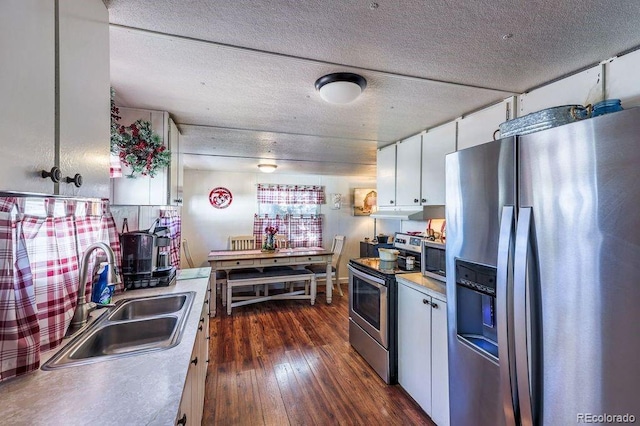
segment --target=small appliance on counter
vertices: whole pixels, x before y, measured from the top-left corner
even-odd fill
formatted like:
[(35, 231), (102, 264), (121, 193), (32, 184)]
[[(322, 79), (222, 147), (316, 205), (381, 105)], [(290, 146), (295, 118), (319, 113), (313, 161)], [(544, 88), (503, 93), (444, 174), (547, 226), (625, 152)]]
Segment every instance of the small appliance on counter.
[(157, 220), (149, 230), (128, 232), (121, 234), (120, 239), (121, 243), (123, 283), (126, 290), (154, 287), (169, 286), (175, 279), (176, 269), (168, 263), (169, 255), (170, 238), (166, 236), (168, 230), (164, 227), (157, 227)]

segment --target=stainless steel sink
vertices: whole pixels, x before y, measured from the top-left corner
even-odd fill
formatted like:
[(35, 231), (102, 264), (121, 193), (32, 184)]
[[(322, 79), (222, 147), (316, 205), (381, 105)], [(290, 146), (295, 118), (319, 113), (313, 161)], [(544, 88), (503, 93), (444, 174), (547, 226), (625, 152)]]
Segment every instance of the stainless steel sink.
[(179, 294), (175, 295), (172, 294), (163, 296), (140, 298), (126, 300), (114, 309), (114, 310), (109, 316), (109, 320), (113, 321), (137, 319), (147, 317), (173, 313), (181, 310), (187, 300), (187, 294)]
[(195, 292), (173, 294), (122, 300), (76, 336), (54, 356), (41, 367), (44, 371), (86, 364), (171, 348), (179, 344), (194, 297)]

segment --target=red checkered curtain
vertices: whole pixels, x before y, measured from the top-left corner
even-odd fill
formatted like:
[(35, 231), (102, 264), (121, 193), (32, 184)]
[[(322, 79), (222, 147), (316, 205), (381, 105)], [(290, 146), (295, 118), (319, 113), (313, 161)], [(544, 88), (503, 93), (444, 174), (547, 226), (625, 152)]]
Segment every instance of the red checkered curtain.
[(269, 217), (269, 215), (262, 215), (262, 216), (255, 214), (254, 219), (253, 234), (256, 238), (256, 245), (259, 249), (261, 247), (265, 234), (265, 228), (272, 226), (278, 228), (278, 235), (282, 235), (288, 238), (288, 228), (286, 219), (278, 215), (274, 217)]
[(167, 227), (171, 241), (170, 244), (170, 253), (169, 253), (171, 265), (176, 268), (180, 267), (181, 232), (181, 218), (177, 210), (166, 210), (160, 209), (160, 218), (159, 225)]
[[(100, 203), (91, 201), (68, 201), (68, 207), (67, 214), (75, 216), (75, 233), (78, 257), (78, 261), (81, 262), (83, 254), (90, 245), (96, 242), (101, 242), (110, 243), (103, 236), (102, 212)], [(89, 302), (91, 299), (92, 286), (96, 266), (98, 262), (98, 256), (104, 258), (105, 254), (98, 249), (91, 254), (87, 275), (87, 279), (85, 295)], [(76, 295), (77, 297), (77, 290), (75, 290)]]
[(290, 232), (288, 236), (289, 243), (291, 248), (300, 247), (322, 247), (322, 216), (313, 216), (311, 217), (290, 217), (289, 219), (290, 227), (289, 228)]
[(287, 185), (265, 184), (257, 184), (257, 195), (258, 203), (263, 204), (284, 204), (293, 205), (308, 204), (317, 205), (325, 203), (325, 194), (323, 186)]
[(35, 292), (21, 223), (18, 217), (18, 210), (22, 211), (22, 200), (13, 198), (1, 198), (0, 203), (0, 381), (38, 369), (40, 364), (40, 333), (37, 315)]
[(54, 348), (60, 344), (73, 315), (77, 297), (79, 265), (74, 216), (53, 217), (57, 202), (64, 204), (65, 200), (43, 199), (47, 216), (24, 215), (23, 222), (23, 229), (35, 292), (38, 320), (40, 328), (40, 342), (41, 350), (46, 350)]

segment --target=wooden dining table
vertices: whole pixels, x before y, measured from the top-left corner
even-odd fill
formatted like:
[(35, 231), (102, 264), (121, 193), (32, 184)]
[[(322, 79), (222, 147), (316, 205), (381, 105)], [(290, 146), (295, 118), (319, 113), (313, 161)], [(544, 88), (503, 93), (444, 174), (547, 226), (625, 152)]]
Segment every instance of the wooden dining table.
[(212, 269), (211, 277), (212, 281), (211, 289), (212, 293), (211, 315), (216, 316), (217, 286), (216, 271), (225, 271), (227, 275), (235, 269), (252, 268), (263, 268), (271, 266), (304, 266), (314, 264), (325, 264), (327, 277), (326, 294), (326, 301), (329, 305), (332, 301), (332, 287), (331, 283), (332, 267), (332, 251), (319, 247), (297, 247), (299, 248), (281, 249), (274, 252), (264, 252), (260, 249), (250, 250), (214, 250), (209, 252), (208, 260)]

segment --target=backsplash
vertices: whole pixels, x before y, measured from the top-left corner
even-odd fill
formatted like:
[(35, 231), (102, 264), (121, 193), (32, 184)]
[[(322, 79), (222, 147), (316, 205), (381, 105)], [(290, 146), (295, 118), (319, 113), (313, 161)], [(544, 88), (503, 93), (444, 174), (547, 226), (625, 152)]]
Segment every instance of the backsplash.
[[(75, 310), (79, 280), (79, 265), (82, 254), (90, 244), (101, 241), (110, 245), (116, 255), (116, 265), (120, 267), (120, 250), (118, 234), (107, 200), (91, 200), (37, 197), (0, 197), (0, 381), (35, 370), (39, 367), (40, 352), (59, 346)], [(90, 264), (86, 294), (90, 299), (94, 260)], [(122, 285), (115, 291), (122, 291)]]

